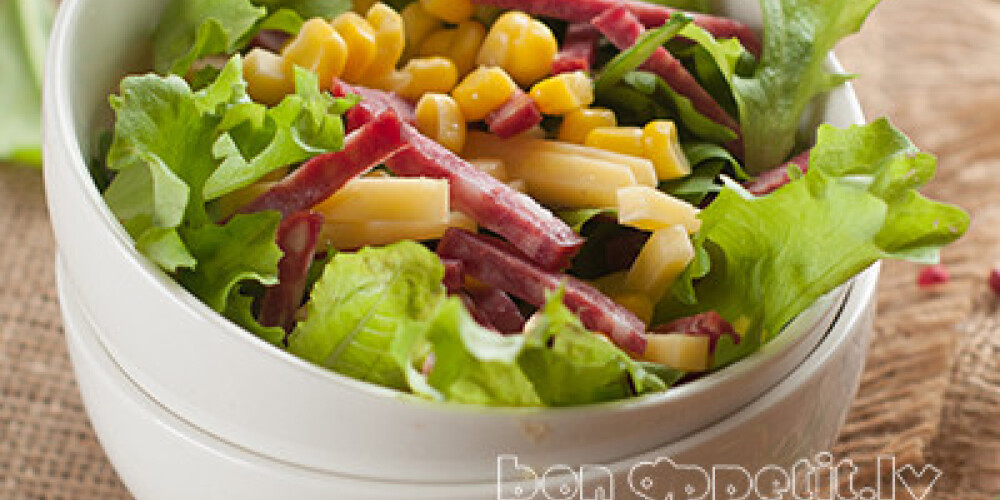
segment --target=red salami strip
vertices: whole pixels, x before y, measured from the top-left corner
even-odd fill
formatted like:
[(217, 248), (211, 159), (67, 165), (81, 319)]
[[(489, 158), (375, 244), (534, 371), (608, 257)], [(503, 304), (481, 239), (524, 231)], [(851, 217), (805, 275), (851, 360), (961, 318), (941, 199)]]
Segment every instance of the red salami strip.
[(403, 136), (403, 125), (394, 113), (383, 113), (349, 134), (345, 137), (343, 149), (337, 152), (320, 155), (308, 161), (241, 210), (241, 214), (272, 210), (278, 210), (286, 217), (296, 212), (309, 209), (327, 198), (349, 181), (375, 167), (406, 146)]
[(583, 241), (570, 227), (533, 199), (516, 191), (452, 153), (436, 142), (422, 135), (412, 126), (404, 125), (404, 140), (411, 146), (400, 151), (384, 164), (398, 176), (441, 178), (449, 181), (451, 202), (456, 209), (474, 219), (482, 226), (506, 238), (534, 263), (546, 270), (563, 270), (582, 245)]
[(595, 53), (601, 34), (591, 23), (575, 23), (568, 26), (563, 42), (562, 47), (554, 60), (552, 73), (557, 74), (578, 71), (590, 71), (592, 67)]
[[(637, 0), (474, 0), (475, 3), (495, 6), (500, 8), (521, 10), (534, 15), (556, 18), (575, 23), (587, 22), (608, 9), (620, 5), (627, 7), (641, 22), (644, 26), (652, 28), (662, 26), (679, 10)], [(733, 19), (697, 13), (690, 13), (695, 23), (717, 38), (737, 38), (748, 51), (759, 57), (761, 53), (761, 43), (756, 33), (748, 26)]]
[(370, 121), (375, 117), (391, 109), (401, 120), (407, 123), (415, 123), (415, 109), (413, 105), (393, 92), (379, 90), (356, 85), (350, 85), (338, 79), (334, 79), (330, 91), (335, 97), (344, 97), (348, 95), (357, 95), (361, 97), (359, 104), (347, 111), (345, 115), (347, 130), (353, 130)]
[(284, 254), (278, 265), (278, 284), (267, 288), (261, 302), (260, 321), (261, 325), (269, 327), (281, 327), (290, 333), (295, 323), (295, 315), (303, 299), (309, 268), (314, 256), (320, 231), (322, 227), (323, 217), (316, 213), (300, 212), (291, 215), (283, 220), (279, 226), (276, 235), (276, 242)]
[(807, 151), (791, 159), (784, 164), (762, 173), (755, 179), (749, 182), (744, 185), (748, 192), (756, 196), (762, 196), (770, 193), (791, 182), (787, 170), (788, 166), (793, 164), (798, 166), (804, 173), (808, 171), (809, 165), (810, 151)]
[(509, 138), (526, 131), (540, 124), (543, 118), (542, 114), (534, 100), (524, 91), (517, 89), (512, 97), (502, 106), (486, 116), (485, 121), (491, 133), (502, 138)]
[(464, 285), (464, 267), (461, 261), (450, 259), (442, 259), (442, 263), (444, 267), (444, 272), (443, 283), (448, 293), (453, 294), (457, 293), (463, 289)]
[(526, 321), (515, 303), (508, 294), (496, 287), (469, 289), (467, 293), (479, 314), (494, 328), (500, 332), (506, 334), (521, 333)]
[[(676, 92), (690, 99), (695, 109), (710, 119), (735, 131), (739, 131), (739, 126), (686, 69), (682, 64), (665, 49), (660, 46), (643, 65), (642, 68), (659, 76)], [(618, 48), (624, 50), (633, 46), (645, 32), (645, 28), (628, 8), (624, 4), (611, 8), (592, 19), (593, 24)]]
[(461, 260), (468, 274), (483, 282), (539, 307), (544, 304), (546, 292), (565, 286), (564, 302), (568, 309), (576, 313), (587, 328), (607, 335), (621, 348), (635, 354), (641, 354), (646, 347), (645, 325), (632, 313), (614, 302), (590, 285), (575, 278), (541, 269), (510, 249), (504, 242), (487, 236), (477, 235), (455, 228), (448, 230), (437, 249), (438, 254), (445, 258)]
[(703, 313), (678, 319), (666, 324), (655, 327), (653, 331), (666, 334), (677, 333), (710, 337), (710, 352), (714, 352), (718, 340), (728, 334), (736, 345), (741, 342), (741, 338), (736, 332), (733, 326), (719, 314), (713, 311)]

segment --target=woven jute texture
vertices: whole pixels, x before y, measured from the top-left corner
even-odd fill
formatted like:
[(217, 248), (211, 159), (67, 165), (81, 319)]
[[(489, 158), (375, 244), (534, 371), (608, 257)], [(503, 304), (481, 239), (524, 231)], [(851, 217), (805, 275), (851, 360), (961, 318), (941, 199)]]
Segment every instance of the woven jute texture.
[[(886, 0), (877, 10), (861, 35), (846, 41), (838, 51), (847, 68), (864, 76), (855, 84), (869, 118), (888, 115), (923, 148), (940, 156), (940, 175), (928, 189), (931, 195), (961, 204), (973, 213), (973, 226), (965, 240), (947, 250), (943, 258), (953, 275), (952, 283), (928, 292), (914, 286), (918, 266), (895, 263), (885, 265), (879, 292), (876, 332), (859, 394), (833, 453), (860, 465), (860, 484), (872, 484), (864, 475), (877, 455), (895, 455), (898, 464), (933, 465), (944, 473), (925, 498), (965, 500), (994, 500), (1000, 491), (1000, 304), (985, 285), (986, 273), (1000, 261), (1000, 68), (1000, 0)], [(53, 276), (53, 240), (47, 218), (39, 171), (0, 164), (0, 499), (130, 499), (107, 461), (87, 421), (64, 346)]]

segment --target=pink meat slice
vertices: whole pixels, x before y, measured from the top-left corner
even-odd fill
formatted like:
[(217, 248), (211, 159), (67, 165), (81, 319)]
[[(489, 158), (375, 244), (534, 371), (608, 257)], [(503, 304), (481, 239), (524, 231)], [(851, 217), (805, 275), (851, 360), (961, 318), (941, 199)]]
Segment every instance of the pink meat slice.
[(476, 309), (492, 327), (504, 334), (513, 334), (522, 332), (526, 321), (515, 303), (508, 294), (498, 288), (492, 287), (470, 289), (466, 292), (473, 302)]
[(735, 344), (741, 343), (741, 338), (736, 332), (733, 326), (719, 314), (713, 310), (695, 315), (678, 319), (666, 324), (655, 327), (653, 331), (660, 333), (677, 333), (700, 336), (706, 336), (710, 338), (710, 352), (714, 353), (715, 347), (720, 338), (728, 334)]
[[(679, 10), (638, 0), (474, 0), (475, 3), (495, 6), (500, 8), (521, 10), (534, 15), (556, 18), (574, 23), (588, 22), (596, 16), (610, 8), (620, 5), (627, 7), (641, 22), (644, 26), (652, 28), (662, 26)], [(720, 39), (731, 38), (738, 38), (746, 49), (759, 58), (761, 52), (761, 42), (755, 31), (747, 25), (732, 19), (700, 13), (688, 13), (694, 18), (694, 23)]]
[(562, 46), (553, 63), (552, 73), (557, 74), (576, 71), (590, 71), (594, 61), (594, 56), (601, 34), (591, 23), (575, 23), (568, 26)]
[(339, 189), (347, 182), (380, 164), (407, 145), (403, 137), (403, 124), (394, 113), (388, 112), (377, 116), (346, 136), (341, 151), (320, 155), (308, 161), (240, 210), (241, 214), (272, 210), (278, 210), (286, 217), (296, 212), (309, 209), (327, 198)]
[[(641, 67), (659, 76), (676, 92), (690, 99), (694, 107), (702, 114), (716, 122), (738, 132), (740, 126), (708, 93), (676, 58), (660, 46)], [(622, 3), (605, 11), (593, 19), (592, 23), (618, 48), (624, 50), (633, 46), (646, 30), (637, 17)]]
[(276, 242), (284, 254), (278, 265), (278, 284), (267, 288), (261, 302), (260, 317), (259, 321), (264, 327), (281, 327), (289, 333), (294, 326), (296, 313), (304, 296), (309, 268), (314, 258), (319, 234), (322, 227), (323, 217), (317, 213), (299, 212), (286, 217), (279, 226), (276, 235)]
[(547, 271), (564, 269), (583, 244), (583, 240), (564, 222), (531, 198), (514, 190), (451, 152), (436, 142), (422, 135), (412, 126), (404, 125), (404, 139), (410, 147), (402, 149), (385, 163), (392, 172), (402, 177), (428, 177), (449, 180), (451, 201), (454, 208), (477, 221), (481, 226), (502, 236), (513, 244), (534, 263)]
[(509, 138), (524, 132), (540, 124), (543, 118), (541, 111), (531, 96), (518, 88), (510, 99), (503, 105), (486, 116), (485, 120), (490, 132), (502, 138)]
[(464, 267), (461, 261), (450, 259), (441, 259), (444, 269), (443, 283), (446, 289), (449, 294), (455, 294), (464, 288)]
[(452, 228), (447, 231), (437, 248), (438, 254), (444, 258), (461, 260), (468, 274), (483, 282), (539, 307), (544, 304), (547, 292), (565, 287), (564, 305), (579, 316), (586, 328), (608, 335), (616, 345), (631, 353), (641, 354), (646, 347), (645, 325), (632, 313), (614, 302), (591, 285), (566, 275), (541, 269), (514, 251), (502, 241), (488, 236), (473, 234), (463, 230)]
[(357, 95), (361, 97), (359, 104), (347, 111), (345, 115), (347, 130), (353, 130), (370, 121), (388, 110), (392, 110), (401, 120), (407, 123), (415, 123), (415, 109), (413, 104), (392, 92), (375, 89), (357, 85), (351, 85), (335, 78), (331, 85), (330, 92), (336, 97), (344, 97), (348, 95)]
[(787, 172), (788, 166), (795, 164), (804, 172), (808, 171), (809, 165), (810, 151), (807, 150), (793, 158), (781, 166), (763, 172), (755, 179), (749, 182), (744, 185), (748, 192), (756, 196), (762, 196), (770, 193), (791, 182)]

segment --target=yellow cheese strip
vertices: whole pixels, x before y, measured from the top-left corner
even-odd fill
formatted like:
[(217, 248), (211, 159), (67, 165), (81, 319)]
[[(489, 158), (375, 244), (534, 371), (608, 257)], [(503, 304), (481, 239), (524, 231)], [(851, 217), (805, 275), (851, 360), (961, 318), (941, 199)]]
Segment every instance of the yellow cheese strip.
[(617, 193), (617, 200), (619, 223), (625, 225), (648, 231), (654, 231), (666, 228), (677, 224), (684, 226), (688, 233), (695, 233), (701, 228), (701, 221), (698, 217), (699, 209), (688, 203), (656, 189), (645, 186), (636, 186), (619, 189)]
[(594, 161), (602, 161), (624, 166), (630, 169), (638, 184), (653, 187), (657, 186), (658, 181), (655, 169), (651, 161), (645, 159), (570, 143), (520, 136), (509, 139), (501, 139), (485, 132), (471, 131), (467, 135), (464, 155), (471, 158), (498, 158), (504, 160), (510, 169), (533, 162), (533, 155), (541, 152), (556, 153), (565, 156), (567, 160), (572, 162), (576, 158), (584, 158)]
[(647, 346), (642, 358), (646, 360), (665, 365), (679, 370), (693, 372), (706, 371), (709, 367), (709, 355), (710, 339), (706, 336), (697, 336), (681, 334), (658, 334), (652, 333), (647, 335)]
[(382, 221), (419, 222), (446, 224), (450, 209), (448, 184), (446, 180), (421, 178), (359, 178), (351, 181), (329, 198), (315, 207), (316, 211), (324, 215), (326, 221), (347, 222)]
[(658, 303), (679, 275), (694, 258), (694, 251), (686, 229), (679, 224), (668, 228), (655, 231), (641, 250), (636, 260), (630, 269), (626, 281), (626, 286), (629, 290), (641, 292), (647, 295), (653, 303)]
[(637, 185), (635, 177), (628, 168), (617, 164), (586, 158), (571, 158), (559, 153), (543, 151), (530, 154), (530, 160), (509, 172), (515, 177), (524, 180), (529, 194), (544, 204), (567, 208), (595, 208), (614, 207), (617, 202), (617, 192), (619, 188)]

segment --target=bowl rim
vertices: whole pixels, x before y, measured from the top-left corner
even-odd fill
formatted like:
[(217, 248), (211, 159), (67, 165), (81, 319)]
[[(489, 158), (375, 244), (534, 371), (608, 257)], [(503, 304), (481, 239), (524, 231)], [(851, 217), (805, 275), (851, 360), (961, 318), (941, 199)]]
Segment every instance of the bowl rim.
[[(138, 252), (132, 239), (108, 207), (92, 178), (85, 159), (83, 142), (76, 137), (92, 137), (93, 133), (81, 134), (75, 122), (71, 85), (73, 81), (70, 42), (81, 39), (78, 33), (82, 23), (78, 22), (85, 0), (68, 0), (60, 7), (52, 32), (46, 66), (43, 105), (43, 125), (46, 129), (46, 148), (57, 147), (63, 151), (61, 163), (45, 162), (45, 176), (69, 174), (77, 189), (82, 189), (88, 208), (97, 212), (102, 223), (94, 231), (108, 231), (120, 253), (114, 258), (124, 258), (147, 274), (158, 293), (165, 298), (164, 305), (171, 304), (186, 315), (195, 317), (209, 325), (220, 334), (263, 351), (276, 362), (288, 363), (321, 383), (334, 383), (369, 396), (391, 398), (437, 410), (452, 412), (487, 413), (491, 415), (532, 416), (554, 413), (563, 415), (613, 411), (631, 411), (668, 403), (697, 393), (709, 391), (762, 366), (796, 342), (812, 335), (821, 336), (809, 353), (796, 362), (796, 367), (808, 359), (827, 338), (827, 333), (840, 319), (839, 313), (824, 332), (814, 332), (815, 323), (798, 335), (778, 335), (751, 355), (691, 382), (662, 391), (620, 400), (565, 407), (537, 407), (485, 406), (427, 400), (418, 396), (353, 378), (311, 363), (285, 350), (277, 348), (213, 310), (181, 286), (161, 269)], [(849, 116), (856, 122), (864, 122), (864, 115), (850, 83), (844, 83)], [(836, 296), (830, 305), (816, 312), (819, 319), (845, 303), (846, 287), (856, 280), (855, 276), (829, 294)], [(826, 60), (836, 70), (843, 71), (841, 66), (832, 52)], [(770, 388), (780, 382), (779, 378), (768, 384)]]

